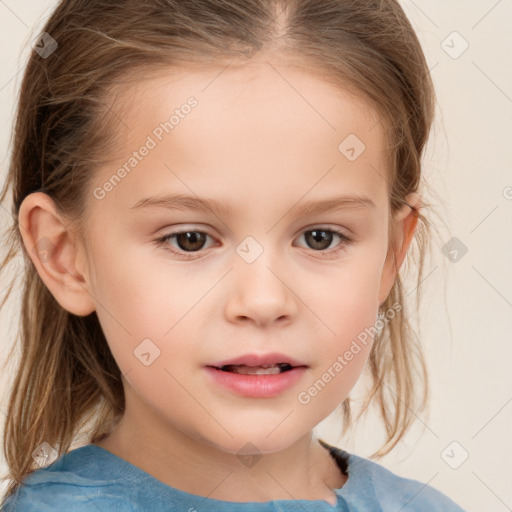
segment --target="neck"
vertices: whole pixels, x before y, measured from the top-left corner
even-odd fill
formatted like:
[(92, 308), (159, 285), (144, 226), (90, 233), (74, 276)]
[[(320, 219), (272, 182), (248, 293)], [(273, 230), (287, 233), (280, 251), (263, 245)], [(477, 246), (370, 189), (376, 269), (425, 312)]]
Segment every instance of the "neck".
[[(343, 486), (346, 478), (326, 449), (309, 432), (285, 449), (271, 453), (234, 454), (222, 450), (202, 440), (193, 438), (176, 429), (170, 431), (169, 425), (165, 425), (165, 431), (160, 430), (157, 422), (151, 421), (139, 426), (137, 419), (127, 416), (127, 411), (111, 435), (96, 444), (138, 467), (166, 485), (189, 493), (223, 501), (258, 502), (274, 500), (323, 500), (334, 506), (336, 502), (336, 495), (333, 490)], [(148, 432), (145, 436), (137, 435), (140, 431)], [(250, 452), (248, 444), (243, 453)]]

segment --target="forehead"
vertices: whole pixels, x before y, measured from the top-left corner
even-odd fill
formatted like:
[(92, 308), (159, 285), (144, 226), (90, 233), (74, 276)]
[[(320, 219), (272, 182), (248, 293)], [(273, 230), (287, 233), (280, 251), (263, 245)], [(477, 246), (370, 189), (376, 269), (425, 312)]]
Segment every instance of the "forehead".
[(129, 124), (140, 124), (145, 119), (152, 122), (158, 119), (166, 119), (190, 97), (194, 96), (200, 104), (200, 109), (195, 109), (194, 118), (200, 117), (205, 121), (216, 121), (216, 116), (223, 112), (229, 113), (232, 122), (241, 121), (244, 115), (249, 114), (254, 122), (263, 117), (274, 123), (280, 119), (284, 121), (296, 118), (303, 125), (310, 124), (314, 128), (342, 131), (349, 126), (363, 138), (368, 127), (373, 128), (379, 120), (379, 116), (362, 97), (333, 82), (326, 74), (306, 69), (302, 66), (278, 61), (258, 59), (242, 66), (228, 62), (225, 66), (200, 69), (197, 65), (189, 64), (185, 67), (154, 70), (146, 77), (139, 74), (139, 80), (130, 82), (128, 86), (121, 84), (116, 93), (116, 99), (113, 110)]
[[(286, 191), (295, 201), (305, 193), (336, 188), (343, 193), (343, 188), (362, 195), (372, 194), (376, 202), (386, 200), (385, 140), (378, 114), (364, 101), (346, 90), (300, 67), (270, 60), (256, 60), (249, 65), (220, 67), (204, 69), (193, 68), (163, 69), (124, 88), (113, 106), (122, 143), (115, 161), (101, 171), (103, 179), (108, 179), (119, 165), (127, 162), (131, 154), (151, 139), (155, 146), (110, 195), (136, 200), (155, 192), (165, 183), (176, 192), (190, 192), (193, 184), (195, 193), (216, 192), (224, 197), (231, 187), (243, 196), (244, 189), (254, 197), (261, 193), (279, 195)], [(190, 108), (190, 98), (194, 98), (195, 106)]]

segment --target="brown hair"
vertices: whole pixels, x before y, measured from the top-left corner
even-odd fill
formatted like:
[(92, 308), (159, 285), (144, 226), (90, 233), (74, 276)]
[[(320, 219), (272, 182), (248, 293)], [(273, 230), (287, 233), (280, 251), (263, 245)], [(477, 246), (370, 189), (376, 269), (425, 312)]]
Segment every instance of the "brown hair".
[[(420, 192), (422, 154), (434, 115), (434, 89), (424, 55), (415, 32), (397, 0), (147, 0), (97, 1), (63, 0), (42, 29), (59, 43), (55, 51), (44, 59), (33, 49), (22, 80), (13, 140), (10, 167), (0, 200), (4, 201), (8, 188), (12, 188), (12, 223), (6, 233), (8, 251), (0, 266), (2, 272), (21, 248), (24, 259), (22, 298), (19, 332), (21, 352), (8, 404), (3, 447), (11, 480), (6, 496), (10, 495), (33, 468), (32, 452), (45, 441), (58, 450), (59, 457), (68, 451), (82, 429), (90, 422), (85, 441), (93, 442), (108, 434), (122, 415), (125, 403), (120, 371), (110, 351), (95, 312), (80, 318), (63, 309), (42, 282), (21, 239), (18, 214), (21, 201), (35, 190), (46, 193), (54, 200), (61, 214), (81, 228), (86, 218), (85, 200), (91, 188), (95, 168), (107, 160), (118, 140), (108, 105), (121, 80), (137, 80), (141, 73), (188, 63), (216, 65), (229, 61), (244, 62), (259, 52), (267, 51), (311, 64), (310, 70), (357, 94), (378, 113), (388, 139), (388, 168), (384, 172), (389, 192), (390, 215), (403, 205), (407, 193)], [(418, 340), (407, 319), (401, 274), (381, 308), (388, 312), (397, 302), (403, 306), (375, 337), (368, 364), (373, 384), (356, 422), (371, 402), (377, 401), (387, 434), (387, 442), (372, 457), (385, 455), (393, 448), (428, 402), (427, 372)], [(430, 222), (418, 209), (419, 220), (412, 249), (419, 253), (416, 296), (418, 308), (425, 253), (430, 239)], [(352, 424), (350, 397), (343, 402), (343, 434)], [(420, 401), (414, 376), (419, 370), (424, 389)], [(1, 306), (6, 302), (14, 283), (14, 279)]]

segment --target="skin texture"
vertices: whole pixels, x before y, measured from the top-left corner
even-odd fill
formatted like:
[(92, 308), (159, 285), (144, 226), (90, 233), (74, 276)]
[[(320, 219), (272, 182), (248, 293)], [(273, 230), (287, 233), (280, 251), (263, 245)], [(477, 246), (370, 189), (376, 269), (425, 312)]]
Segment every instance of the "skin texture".
[[(317, 381), (365, 328), (375, 325), (379, 305), (385, 301), (411, 241), (418, 220), (406, 204), (395, 218), (398, 236), (394, 261), (388, 238), (388, 201), (385, 181), (383, 128), (375, 113), (360, 100), (297, 67), (255, 59), (245, 67), (200, 71), (163, 70), (159, 77), (138, 82), (116, 101), (121, 149), (113, 155), (112, 164), (97, 170), (92, 187), (101, 187), (163, 121), (192, 95), (199, 103), (102, 199), (89, 195), (86, 247), (82, 247), (47, 195), (37, 192), (24, 199), (20, 212), (20, 227), (24, 242), (41, 277), (60, 305), (77, 316), (96, 312), (112, 352), (122, 372), (127, 405), (124, 417), (110, 437), (96, 443), (169, 485), (191, 493), (228, 501), (266, 501), (276, 499), (320, 499), (335, 504), (334, 490), (347, 481), (324, 448), (312, 437), (312, 429), (338, 407), (358, 380), (371, 349), (371, 341), (307, 404), (300, 404), (296, 396)], [(276, 398), (240, 397), (211, 383), (203, 366), (244, 354), (275, 352), (289, 355), (309, 366), (299, 383)], [(188, 194), (228, 201), (233, 211), (230, 215), (163, 209), (131, 209), (140, 199), (166, 192)], [(376, 205), (303, 216), (297, 211), (304, 201), (321, 200), (345, 193), (369, 197)], [(209, 234), (202, 247), (173, 239), (164, 243), (183, 255), (173, 254), (154, 239), (182, 228)], [(305, 229), (337, 229), (354, 241), (338, 253), (332, 252), (345, 243), (335, 235), (321, 247)], [(349, 161), (337, 146), (352, 132), (367, 146), (355, 161)], [(133, 352), (147, 338), (161, 353), (149, 366), (143, 365)], [(250, 264), (235, 250), (250, 235), (264, 251)], [(30, 249), (44, 236), (58, 249), (48, 261), (38, 259)], [(251, 468), (242, 463), (237, 453), (250, 441), (262, 457)], [(420, 197), (416, 193), (407, 197), (409, 204), (419, 206)]]

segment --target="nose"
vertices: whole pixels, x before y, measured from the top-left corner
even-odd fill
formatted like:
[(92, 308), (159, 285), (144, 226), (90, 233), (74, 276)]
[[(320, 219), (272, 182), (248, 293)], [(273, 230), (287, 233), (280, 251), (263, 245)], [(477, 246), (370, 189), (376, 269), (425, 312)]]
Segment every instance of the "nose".
[(277, 264), (276, 259), (266, 258), (267, 250), (261, 256), (251, 263), (238, 259), (228, 279), (231, 279), (231, 288), (228, 292), (228, 297), (225, 309), (225, 315), (230, 322), (252, 322), (260, 327), (277, 322), (286, 324), (293, 320), (298, 311), (297, 298), (293, 292), (293, 285), (288, 272), (283, 271), (283, 264)]

